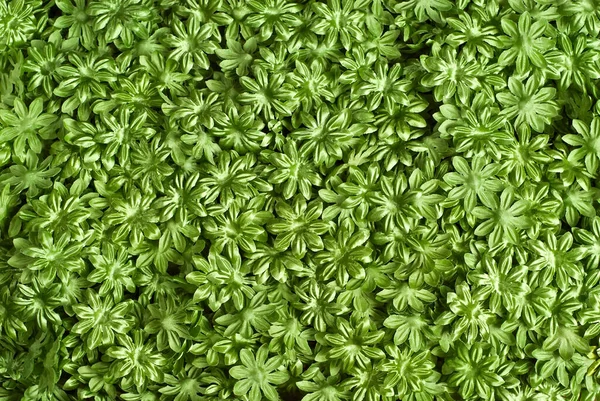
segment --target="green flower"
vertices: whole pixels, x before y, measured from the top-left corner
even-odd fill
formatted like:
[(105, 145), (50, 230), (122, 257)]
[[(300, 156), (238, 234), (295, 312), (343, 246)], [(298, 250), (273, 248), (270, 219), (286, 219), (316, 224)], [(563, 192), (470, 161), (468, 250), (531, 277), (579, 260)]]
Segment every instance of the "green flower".
[[(465, 399), (469, 399), (475, 395), (485, 399), (493, 398), (497, 388), (503, 385), (505, 381), (502, 376), (495, 372), (500, 368), (501, 360), (498, 356), (488, 352), (486, 344), (482, 343), (476, 343), (470, 346), (459, 342), (455, 356), (446, 360), (443, 367), (443, 374), (449, 374), (448, 386), (458, 386), (461, 396)], [(505, 368), (505, 373), (509, 370)]]
[(300, 4), (288, 3), (282, 0), (269, 0), (265, 1), (250, 0), (246, 3), (252, 12), (245, 18), (245, 24), (251, 27), (259, 30), (260, 37), (263, 41), (268, 39), (275, 33), (284, 37), (287, 32), (287, 27), (298, 25), (300, 21), (295, 14), (302, 10), (303, 6)]
[(139, 4), (141, 0), (111, 0), (106, 2), (91, 3), (88, 8), (89, 15), (95, 17), (93, 20), (94, 31), (99, 32), (104, 32), (104, 38), (107, 42), (111, 42), (118, 38), (120, 39), (125, 47), (132, 47), (134, 40), (134, 36), (143, 24), (143, 23), (152, 20), (152, 10), (143, 4)]
[(69, 272), (74, 272), (81, 273), (85, 267), (84, 261), (80, 258), (83, 244), (71, 240), (69, 233), (55, 234), (54, 236), (50, 231), (40, 230), (34, 242), (21, 238), (14, 239), (14, 246), (19, 252), (7, 261), (11, 266), (36, 272), (35, 277), (43, 286), (52, 283), (58, 275), (62, 282), (67, 282)]
[(560, 79), (560, 85), (566, 89), (573, 83), (585, 91), (593, 80), (600, 78), (600, 71), (596, 65), (596, 61), (598, 58), (598, 52), (594, 49), (588, 49), (585, 35), (579, 35), (573, 39), (566, 35), (559, 35), (557, 43), (560, 50), (555, 52), (555, 55), (550, 56), (549, 60), (552, 65), (556, 65)]
[(357, 232), (344, 228), (340, 228), (336, 237), (329, 235), (324, 239), (324, 250), (315, 255), (315, 260), (319, 265), (320, 276), (325, 280), (329, 280), (334, 277), (339, 285), (346, 285), (350, 277), (357, 279), (362, 279), (366, 276), (362, 264), (363, 262), (367, 263), (371, 261), (372, 248), (368, 247), (368, 242), (370, 234), (367, 230), (357, 230)]
[(385, 350), (391, 358), (382, 364), (382, 369), (386, 374), (383, 386), (387, 388), (394, 388), (397, 396), (411, 400), (417, 400), (432, 401), (436, 395), (442, 394), (444, 388), (443, 384), (439, 382), (441, 375), (434, 371), (435, 359), (428, 351), (422, 351), (418, 353), (413, 353), (408, 350), (402, 350), (394, 345), (386, 345)]
[(4, 224), (4, 223), (9, 216), (12, 216), (11, 210), (17, 205), (17, 198), (10, 190), (10, 185), (6, 184), (3, 188), (0, 194), (0, 225)]
[(523, 124), (530, 126), (535, 131), (540, 133), (544, 130), (545, 126), (551, 124), (553, 118), (558, 114), (559, 108), (558, 104), (553, 100), (556, 96), (556, 89), (549, 87), (539, 88), (540, 82), (534, 78), (529, 78), (525, 84), (512, 76), (508, 81), (508, 87), (511, 93), (503, 92), (497, 95), (498, 100), (504, 108), (500, 114), (508, 118), (512, 118), (516, 117), (515, 124), (518, 127)]
[(382, 220), (386, 230), (396, 227), (408, 232), (411, 226), (411, 221), (421, 217), (413, 205), (416, 195), (413, 191), (408, 190), (408, 182), (405, 175), (401, 172), (394, 177), (390, 176), (382, 176), (380, 181), (381, 191), (374, 195), (373, 204), (378, 205), (369, 212), (368, 219), (372, 221), (378, 221)]
[(221, 253), (223, 249), (228, 256), (233, 257), (239, 254), (240, 250), (250, 254), (256, 250), (256, 243), (263, 243), (267, 241), (267, 234), (262, 225), (273, 216), (271, 213), (264, 211), (258, 211), (248, 208), (250, 210), (241, 210), (239, 203), (236, 202), (223, 214), (218, 215), (213, 218), (207, 218), (203, 223), (203, 227), (207, 238), (212, 241), (214, 249)]
[(254, 58), (253, 54), (257, 51), (257, 42), (255, 38), (251, 38), (243, 44), (235, 40), (228, 40), (226, 49), (216, 49), (215, 52), (223, 61), (219, 64), (223, 71), (235, 71), (236, 75), (241, 76), (248, 75), (249, 69), (253, 64)]
[(436, 329), (425, 319), (420, 315), (414, 314), (412, 315), (390, 315), (384, 322), (384, 326), (396, 330), (393, 338), (394, 344), (400, 345), (404, 344), (408, 341), (411, 351), (416, 352), (422, 350), (429, 341), (435, 341), (437, 336)]
[(320, 236), (329, 230), (328, 224), (320, 220), (323, 208), (322, 202), (313, 202), (309, 204), (302, 198), (298, 196), (294, 198), (292, 205), (282, 202), (278, 203), (276, 207), (276, 212), (279, 218), (267, 225), (267, 230), (272, 233), (277, 235), (274, 245), (279, 250), (283, 251), (291, 247), (293, 255), (300, 258), (307, 252), (307, 248), (314, 252), (323, 249), (324, 245)]
[(142, 194), (139, 190), (135, 189), (129, 195), (127, 199), (115, 199), (111, 208), (106, 212), (105, 217), (106, 223), (115, 227), (111, 237), (115, 241), (121, 241), (128, 237), (130, 242), (133, 247), (138, 246), (144, 239), (157, 240), (160, 238), (160, 231), (157, 225), (158, 219), (156, 209), (151, 206), (154, 199), (152, 195)]
[(0, 176), (0, 182), (13, 186), (12, 190), (14, 194), (22, 193), (25, 189), (28, 197), (35, 198), (41, 191), (52, 187), (53, 183), (51, 178), (60, 173), (60, 167), (51, 167), (52, 163), (51, 155), (40, 163), (37, 155), (30, 151), (25, 155), (24, 164), (17, 164), (11, 165), (5, 173)]
[(530, 14), (527, 11), (519, 15), (518, 24), (508, 18), (502, 19), (501, 24), (503, 31), (507, 34), (497, 38), (494, 42), (503, 48), (508, 49), (503, 51), (498, 60), (499, 64), (505, 66), (516, 63), (516, 70), (517, 74), (525, 74), (530, 68), (530, 63), (541, 69), (545, 69), (547, 64), (543, 54), (555, 45), (552, 39), (543, 36), (548, 24), (546, 20), (539, 20), (532, 23)]
[(495, 50), (495, 36), (499, 32), (495, 26), (487, 24), (486, 17), (476, 13), (471, 14), (466, 12), (463, 12), (458, 14), (458, 18), (447, 18), (446, 21), (454, 30), (447, 38), (447, 43), (454, 47), (461, 45), (464, 52), (472, 57), (479, 53), (490, 59), (494, 58)]
[(236, 384), (233, 391), (235, 395), (242, 396), (248, 394), (251, 399), (259, 399), (264, 395), (269, 401), (276, 401), (280, 399), (279, 395), (273, 385), (279, 385), (284, 383), (288, 380), (289, 376), (288, 372), (280, 369), (283, 367), (283, 361), (281, 356), (268, 358), (268, 347), (262, 346), (255, 354), (247, 348), (240, 351), (240, 360), (244, 366), (235, 366), (229, 370), (232, 377), (239, 380)]
[(486, 154), (496, 161), (500, 161), (502, 157), (501, 145), (514, 142), (514, 136), (503, 129), (507, 118), (499, 113), (499, 108), (482, 94), (477, 93), (470, 108), (462, 110), (451, 104), (445, 104), (440, 107), (440, 112), (435, 118), (442, 121), (439, 129), (443, 137), (451, 137), (456, 147), (456, 151), (462, 153), (467, 157)]
[[(419, 312), (423, 312), (425, 303), (431, 303), (436, 300), (436, 296), (430, 291), (426, 289), (419, 289), (415, 282), (411, 283), (398, 282), (384, 289), (377, 294), (378, 297), (384, 300), (392, 300), (392, 304), (398, 311), (402, 311), (406, 310), (408, 306), (413, 310)], [(389, 319), (390, 323), (391, 322), (397, 319)]]
[(600, 26), (598, 22), (599, 11), (596, 3), (587, 3), (583, 1), (576, 1), (570, 2), (561, 3), (560, 12), (567, 17), (567, 22), (571, 28), (572, 32), (578, 32), (583, 29), (587, 34), (596, 35), (600, 32)]
[(296, 88), (295, 93), (294, 100), (300, 103), (305, 111), (309, 111), (314, 107), (319, 108), (324, 100), (331, 102), (336, 98), (329, 88), (330, 82), (327, 75), (325, 75), (321, 64), (315, 61), (308, 66), (304, 63), (297, 60), (295, 65), (296, 69), (292, 73), (287, 76), (287, 80)]
[(444, 175), (443, 180), (452, 187), (448, 194), (448, 200), (461, 199), (462, 201), (464, 212), (471, 213), (478, 203), (478, 199), (489, 196), (489, 194), (501, 191), (505, 185), (496, 176), (502, 167), (498, 164), (494, 163), (489, 163), (484, 156), (476, 156), (472, 159), (470, 164), (462, 157), (458, 156), (453, 158), (453, 165), (456, 172), (451, 172)]
[[(114, 165), (116, 161), (114, 156), (118, 157), (119, 164), (126, 164), (129, 160), (131, 149), (136, 140), (149, 140), (155, 133), (154, 129), (146, 126), (146, 116), (142, 115), (134, 117), (129, 109), (122, 109), (117, 116), (106, 114), (101, 115), (101, 120), (106, 128), (101, 130), (93, 139), (103, 149), (101, 159), (104, 165), (110, 170)], [(69, 120), (65, 120), (65, 125)]]
[(341, 378), (337, 375), (331, 375), (325, 376), (319, 369), (313, 369), (306, 372), (305, 375), (304, 380), (296, 382), (296, 386), (302, 391), (307, 393), (302, 399), (302, 401), (338, 401), (347, 400), (350, 396), (350, 391), (341, 386), (339, 382)]
[(94, 37), (92, 19), (87, 6), (85, 0), (75, 0), (71, 2), (67, 0), (59, 0), (55, 2), (57, 7), (62, 11), (63, 15), (59, 16), (54, 22), (54, 27), (61, 29), (69, 28), (68, 35), (69, 37), (78, 39), (83, 46), (87, 49), (93, 48), (95, 39)]
[[(147, 74), (141, 72), (130, 75), (128, 78), (120, 78), (116, 84), (116, 88), (110, 94), (111, 100), (99, 100), (93, 104), (93, 112), (102, 115), (110, 112), (116, 107), (119, 114), (125, 112), (144, 119), (148, 119), (155, 123), (159, 120), (156, 109), (164, 102), (157, 94), (157, 89), (152, 81)], [(169, 79), (165, 72), (164, 79)]]
[(488, 242), (492, 247), (504, 242), (516, 244), (520, 239), (520, 230), (529, 227), (530, 223), (524, 216), (527, 209), (527, 202), (520, 200), (514, 201), (515, 196), (512, 189), (504, 189), (499, 198), (496, 194), (490, 194), (482, 198), (481, 201), (486, 206), (478, 206), (473, 209), (472, 213), (477, 219), (483, 220), (475, 229), (474, 233), (478, 236), (488, 236)]
[(470, 97), (472, 92), (479, 88), (479, 83), (477, 77), (480, 67), (474, 60), (467, 57), (457, 56), (457, 50), (448, 46), (441, 48), (434, 48), (434, 54), (431, 58), (425, 56), (420, 59), (423, 66), (428, 72), (421, 80), (421, 84), (427, 87), (434, 87), (434, 96), (437, 101), (447, 101), (454, 97), (456, 94), (461, 103), (466, 103)]
[(565, 290), (574, 282), (577, 283), (581, 282), (583, 278), (583, 269), (579, 262), (583, 252), (576, 249), (572, 250), (573, 242), (573, 236), (569, 231), (558, 238), (553, 234), (549, 233), (545, 236), (544, 241), (538, 240), (534, 240), (530, 242), (531, 249), (536, 252), (538, 257), (529, 265), (530, 269), (540, 271), (540, 279), (542, 283), (550, 283), (554, 280), (560, 289)]
[(455, 288), (455, 292), (449, 292), (447, 296), (447, 302), (451, 310), (443, 312), (437, 317), (435, 323), (438, 325), (447, 325), (454, 320), (451, 335), (453, 339), (460, 339), (464, 335), (468, 344), (472, 344), (480, 335), (484, 338), (488, 338), (489, 334), (489, 322), (493, 316), (482, 301), (486, 298), (485, 294), (478, 291), (474, 288), (470, 288), (467, 283), (462, 283)]
[(580, 120), (573, 120), (573, 127), (579, 135), (571, 134), (564, 135), (562, 138), (563, 141), (572, 146), (577, 146), (578, 148), (571, 153), (574, 160), (584, 160), (587, 171), (591, 174), (595, 176), (600, 162), (600, 118), (594, 117), (590, 125), (589, 126)]
[(377, 113), (375, 122), (379, 128), (379, 136), (383, 139), (393, 136), (398, 136), (401, 140), (406, 141), (418, 138), (423, 135), (422, 128), (425, 128), (427, 124), (421, 113), (427, 108), (428, 102), (422, 98), (411, 93), (411, 96), (407, 96), (406, 100), (399, 103), (385, 104), (383, 108)]
[(6, 47), (11, 47), (21, 45), (27, 42), (36, 29), (36, 18), (34, 14), (34, 10), (41, 5), (38, 1), (30, 2), (33, 4), (26, 4), (24, 0), (12, 0), (9, 2), (3, 2), (0, 6), (0, 48), (4, 51)]
[(512, 260), (508, 257), (504, 257), (499, 261), (486, 256), (482, 261), (481, 265), (482, 269), (469, 272), (468, 276), (469, 280), (475, 284), (476, 288), (489, 297), (490, 310), (497, 314), (502, 315), (502, 307), (512, 313), (519, 308), (518, 303), (522, 301), (522, 297), (530, 292), (530, 289), (526, 282), (526, 278), (527, 270), (525, 266), (512, 266)]
[(306, 128), (297, 130), (292, 133), (292, 138), (302, 141), (299, 151), (301, 155), (312, 156), (317, 165), (322, 165), (331, 166), (334, 162), (343, 158), (344, 153), (349, 147), (358, 143), (360, 137), (366, 132), (367, 128), (366, 124), (353, 123), (350, 110), (346, 109), (337, 114), (333, 114), (329, 108), (324, 104), (316, 111), (316, 117), (307, 113), (302, 113), (301, 118)]
[(67, 57), (72, 66), (65, 66), (61, 67), (60, 71), (63, 78), (58, 87), (54, 89), (54, 95), (67, 99), (62, 103), (61, 112), (71, 115), (76, 109), (79, 117), (83, 120), (88, 120), (91, 111), (89, 105), (93, 99), (106, 97), (106, 86), (102, 83), (113, 82), (117, 81), (117, 77), (113, 73), (115, 68), (113, 59), (102, 58), (98, 53), (87, 53), (85, 57), (72, 53)]
[(335, 324), (335, 316), (341, 312), (343, 308), (335, 302), (336, 298), (336, 289), (331, 285), (325, 285), (313, 280), (306, 280), (296, 290), (301, 302), (296, 302), (295, 307), (303, 312), (300, 319), (305, 325), (311, 325), (321, 332), (325, 332), (328, 326)]
[(553, 159), (544, 151), (548, 148), (549, 138), (545, 135), (535, 135), (532, 139), (531, 130), (526, 126), (521, 126), (518, 130), (518, 141), (514, 141), (502, 149), (508, 154), (507, 160), (503, 160), (503, 169), (510, 172), (510, 178), (520, 187), (526, 179), (536, 182), (541, 181), (543, 175), (541, 166), (550, 162)]
[(182, 340), (187, 340), (190, 336), (187, 329), (184, 325), (186, 320), (186, 313), (184, 308), (175, 304), (175, 298), (167, 296), (158, 297), (158, 302), (147, 306), (151, 316), (150, 320), (144, 327), (144, 331), (151, 334), (156, 335), (157, 350), (162, 351), (169, 348), (176, 352), (181, 352), (182, 348)]
[[(172, 58), (166, 58), (161, 54), (157, 52), (151, 52), (147, 55), (140, 56), (140, 65), (144, 67), (148, 75), (154, 79), (146, 81), (153, 83), (158, 91), (168, 90), (173, 94), (177, 96), (182, 96), (186, 94), (186, 90), (183, 83), (190, 79), (190, 75), (178, 71), (178, 62)], [(127, 96), (131, 100), (136, 100), (135, 94)]]
[(584, 254), (587, 261), (586, 267), (590, 268), (599, 265), (600, 261), (600, 217), (595, 217), (592, 221), (591, 228), (587, 230), (579, 228), (575, 228), (573, 231), (575, 237), (580, 244), (582, 244), (579, 248), (580, 252)]
[(338, 317), (337, 322), (337, 333), (334, 334), (330, 333), (324, 335), (324, 341), (332, 347), (327, 351), (315, 357), (317, 361), (329, 358), (339, 361), (343, 369), (348, 370), (355, 366), (364, 369), (374, 361), (385, 357), (384, 352), (378, 347), (378, 343), (383, 339), (384, 332), (380, 331), (371, 331), (367, 325), (363, 323), (354, 324)]
[(22, 314), (24, 307), (18, 303), (18, 301), (12, 296), (11, 291), (7, 285), (0, 290), (0, 332), (9, 339), (13, 341), (17, 341), (18, 333), (26, 333), (27, 328), (22, 320), (23, 316)]
[(86, 290), (86, 296), (87, 304), (81, 304), (73, 305), (73, 309), (79, 320), (71, 329), (74, 334), (81, 335), (90, 351), (102, 345), (112, 345), (115, 341), (115, 334), (125, 334), (131, 329), (131, 323), (127, 320), (127, 315), (131, 306), (129, 302), (122, 302), (115, 305), (114, 301), (108, 297), (101, 299), (99, 295), (92, 290)]
[(269, 182), (275, 184), (283, 184), (283, 195), (285, 199), (289, 199), (299, 190), (306, 200), (311, 200), (312, 186), (319, 186), (321, 183), (321, 177), (316, 173), (313, 165), (304, 157), (300, 155), (297, 149), (297, 142), (293, 141), (287, 141), (283, 148), (283, 153), (271, 153), (268, 158), (277, 169), (269, 176)]
[[(61, 182), (55, 182), (52, 191), (47, 195), (43, 195), (38, 198), (31, 201), (30, 205), (24, 206), (19, 213), (19, 218), (27, 222), (28, 226), (33, 230), (46, 230), (60, 233), (67, 232), (73, 237), (79, 239), (85, 237), (84, 230), (87, 225), (87, 220), (99, 216), (99, 211), (89, 205), (92, 200), (97, 198), (99, 194), (93, 193), (88, 193), (82, 196), (77, 195), (78, 186), (72, 185), (70, 192)], [(78, 180), (81, 187), (89, 182), (85, 176)]]
[(159, 393), (169, 396), (176, 396), (172, 399), (175, 401), (200, 401), (203, 397), (199, 394), (202, 394), (202, 388), (201, 386), (203, 377), (202, 370), (194, 367), (191, 367), (187, 373), (183, 374), (178, 374), (177, 376), (169, 375), (165, 375), (165, 383), (168, 385), (159, 389)]
[(131, 277), (135, 270), (126, 249), (124, 249), (109, 243), (104, 243), (97, 253), (92, 254), (88, 257), (94, 268), (87, 277), (87, 280), (93, 283), (102, 283), (97, 293), (102, 297), (107, 297), (110, 293), (117, 303), (123, 298), (124, 293), (123, 288), (130, 292), (135, 292), (135, 286)]
[(367, 96), (367, 106), (369, 110), (376, 110), (383, 103), (387, 108), (397, 103), (405, 103), (409, 100), (405, 92), (409, 92), (412, 85), (411, 81), (405, 79), (401, 79), (402, 73), (402, 68), (400, 64), (395, 64), (390, 68), (387, 63), (376, 62), (373, 71), (364, 71), (364, 77), (358, 85), (355, 93), (359, 96)]
[(28, 49), (29, 56), (24, 65), (24, 70), (33, 73), (29, 80), (28, 90), (33, 91), (37, 88), (41, 88), (46, 96), (51, 97), (52, 93), (57, 81), (60, 81), (60, 70), (65, 58), (57, 49), (60, 44), (60, 40), (56, 39), (47, 44), (40, 42), (32, 42), (33, 46)]
[(314, 329), (305, 327), (291, 310), (283, 310), (279, 312), (279, 320), (269, 329), (269, 333), (273, 338), (272, 344), (277, 344), (280, 354), (290, 350), (303, 354), (313, 354), (308, 341), (314, 341)]
[(14, 103), (13, 113), (4, 110), (0, 110), (0, 120), (4, 125), (0, 131), (0, 141), (4, 142), (13, 141), (14, 154), (23, 160), (26, 156), (28, 148), (37, 154), (42, 152), (43, 145), (42, 140), (46, 140), (50, 139), (53, 133), (53, 123), (57, 120), (57, 116), (44, 112), (43, 98), (37, 98), (27, 107), (23, 101), (19, 98), (15, 98)]
[(414, 12), (418, 22), (422, 22), (430, 19), (437, 23), (441, 24), (444, 20), (443, 13), (452, 9), (452, 3), (447, 0), (411, 0), (400, 3), (395, 6), (395, 11), (400, 12), (410, 11)]
[(138, 390), (142, 390), (152, 382), (162, 382), (164, 377), (163, 367), (167, 362), (164, 356), (156, 352), (153, 343), (146, 341), (142, 331), (138, 330), (133, 332), (133, 338), (127, 335), (119, 334), (116, 337), (119, 345), (110, 347), (106, 351), (105, 355), (114, 360), (111, 364), (110, 369), (110, 373), (114, 378), (125, 377), (132, 382)]
[(293, 99), (294, 93), (290, 88), (283, 85), (286, 76), (279, 74), (273, 74), (269, 76), (266, 70), (259, 66), (254, 71), (255, 79), (244, 76), (239, 79), (240, 83), (245, 90), (238, 98), (239, 102), (244, 105), (249, 105), (254, 113), (261, 114), (268, 121), (272, 120), (276, 113), (284, 115), (291, 115), (293, 110), (294, 103)]
[(255, 158), (250, 155), (241, 156), (232, 151), (230, 152), (221, 152), (215, 165), (204, 166), (204, 172), (207, 176), (199, 181), (200, 186), (205, 204), (211, 204), (218, 198), (221, 204), (226, 207), (230, 205), (234, 200), (234, 196), (240, 199), (248, 199), (252, 197), (252, 184), (258, 185), (262, 185), (262, 189), (272, 187), (263, 181), (258, 179), (256, 174), (252, 168), (255, 162)]
[(228, 109), (227, 114), (219, 125), (213, 128), (212, 133), (219, 138), (219, 147), (223, 149), (232, 149), (241, 154), (258, 151), (266, 133), (262, 132), (265, 125), (259, 117), (250, 111), (250, 107), (245, 107), (240, 110), (236, 108), (232, 107)]
[(43, 284), (34, 277), (30, 283), (26, 284), (18, 284), (18, 291), (20, 296), (16, 297), (14, 301), (16, 305), (23, 307), (19, 317), (24, 321), (34, 321), (39, 328), (45, 331), (48, 327), (48, 323), (55, 325), (60, 325), (62, 321), (61, 316), (54, 310), (63, 304), (61, 290), (61, 285), (54, 283)]
[(211, 24), (202, 24), (195, 18), (188, 19), (185, 24), (180, 19), (174, 18), (172, 24), (172, 34), (167, 36), (165, 43), (172, 48), (169, 58), (180, 63), (183, 73), (187, 74), (196, 66), (205, 70), (209, 69), (210, 63), (207, 54), (214, 54), (219, 45), (213, 40), (213, 28)]

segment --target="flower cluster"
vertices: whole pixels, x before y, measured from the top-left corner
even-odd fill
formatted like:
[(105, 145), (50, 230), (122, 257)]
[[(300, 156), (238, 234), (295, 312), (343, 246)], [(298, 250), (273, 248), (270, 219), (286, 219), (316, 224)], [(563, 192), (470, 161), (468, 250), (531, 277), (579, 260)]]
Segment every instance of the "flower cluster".
[(0, 0), (0, 401), (225, 401), (269, 401), (598, 400), (600, 389), (600, 5), (592, 0)]

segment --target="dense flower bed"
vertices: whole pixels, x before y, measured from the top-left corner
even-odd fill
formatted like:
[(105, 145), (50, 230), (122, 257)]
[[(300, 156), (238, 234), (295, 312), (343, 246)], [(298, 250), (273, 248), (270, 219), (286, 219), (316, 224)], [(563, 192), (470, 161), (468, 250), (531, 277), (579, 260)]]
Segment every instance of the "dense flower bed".
[(600, 270), (599, 164), (600, 156), (600, 4), (593, 0), (53, 0), (0, 0), (0, 401), (154, 401), (272, 401), (599, 400)]

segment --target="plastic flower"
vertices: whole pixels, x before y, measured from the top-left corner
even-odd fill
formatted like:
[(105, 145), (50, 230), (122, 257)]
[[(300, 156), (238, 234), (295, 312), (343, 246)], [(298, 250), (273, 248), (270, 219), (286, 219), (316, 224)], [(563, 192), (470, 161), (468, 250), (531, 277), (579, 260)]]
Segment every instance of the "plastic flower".
[(38, 237), (34, 243), (22, 238), (18, 238), (14, 240), (14, 247), (19, 250), (19, 254), (12, 257), (8, 262), (11, 266), (22, 268), (37, 272), (36, 278), (43, 286), (52, 283), (57, 275), (64, 282), (68, 282), (68, 272), (82, 272), (85, 266), (80, 254), (83, 244), (71, 240), (69, 233), (65, 233), (53, 235), (51, 232), (42, 230), (38, 232)]
[(30, 57), (26, 62), (24, 69), (34, 73), (30, 78), (28, 86), (28, 90), (32, 91), (36, 88), (42, 88), (46, 96), (52, 96), (53, 89), (56, 85), (56, 82), (60, 81), (60, 70), (65, 58), (56, 48), (61, 44), (59, 40), (54, 40), (53, 43), (43, 44), (43, 42), (37, 42), (35, 47), (32, 46), (29, 51)]
[(335, 97), (329, 88), (330, 82), (328, 78), (325, 74), (320, 63), (314, 61), (308, 66), (304, 63), (300, 61), (296, 61), (296, 67), (294, 72), (288, 75), (287, 79), (296, 89), (294, 99), (301, 104), (306, 111), (310, 110), (314, 107), (319, 107), (323, 102), (323, 100), (332, 101)]
[(342, 159), (345, 150), (351, 146), (359, 142), (359, 137), (365, 133), (367, 129), (367, 124), (353, 123), (351, 114), (349, 110), (341, 111), (338, 115), (333, 114), (326, 105), (322, 105), (317, 111), (316, 118), (306, 113), (302, 115), (306, 128), (292, 132), (292, 137), (301, 141), (300, 154), (305, 155), (311, 154), (317, 165), (331, 165), (337, 160)]
[(479, 334), (486, 339), (489, 334), (489, 322), (492, 316), (490, 312), (482, 301), (485, 299), (485, 294), (475, 291), (475, 288), (470, 288), (468, 284), (462, 283), (456, 287), (455, 292), (450, 292), (447, 297), (447, 301), (451, 310), (444, 312), (435, 320), (437, 324), (446, 325), (455, 318), (455, 326), (452, 333), (453, 338), (458, 339), (464, 335), (468, 344), (473, 343)]
[(186, 315), (184, 310), (181, 306), (177, 306), (173, 297), (166, 296), (158, 297), (158, 302), (147, 306), (151, 316), (150, 321), (145, 325), (144, 329), (147, 333), (156, 334), (157, 342), (157, 350), (162, 351), (169, 348), (176, 352), (182, 351), (182, 342), (191, 337), (184, 325)]
[(60, 168), (51, 166), (52, 160), (51, 156), (41, 161), (35, 153), (28, 151), (24, 159), (24, 164), (15, 164), (10, 166), (7, 172), (0, 175), (0, 182), (10, 185), (15, 193), (20, 193), (27, 189), (28, 196), (33, 197), (37, 196), (41, 191), (52, 187), (52, 182), (51, 178), (59, 174)]
[[(57, 96), (67, 98), (62, 104), (61, 109), (63, 113), (71, 114), (76, 109), (83, 104), (88, 105), (93, 98), (98, 97), (104, 98), (106, 94), (106, 87), (101, 84), (103, 82), (113, 82), (118, 79), (112, 74), (114, 61), (104, 58), (99, 57), (99, 55), (94, 53), (87, 53), (85, 57), (75, 54), (70, 54), (68, 59), (72, 66), (63, 66), (60, 71), (64, 78), (53, 92)], [(90, 109), (78, 109), (78, 116), (85, 121), (89, 117)]]
[(558, 239), (552, 234), (548, 233), (543, 240), (535, 240), (531, 242), (531, 246), (539, 256), (531, 264), (531, 268), (537, 270), (542, 270), (541, 278), (542, 282), (547, 282), (554, 279), (559, 288), (566, 289), (571, 281), (578, 282), (582, 280), (583, 274), (582, 268), (578, 262), (580, 256), (580, 252), (572, 250), (573, 242), (573, 235), (567, 232)]
[(354, 233), (352, 229), (341, 228), (338, 232), (337, 237), (327, 236), (324, 240), (324, 250), (315, 255), (315, 260), (320, 266), (321, 274), (324, 280), (328, 280), (335, 277), (336, 281), (341, 285), (346, 284), (350, 277), (360, 279), (365, 278), (365, 273), (361, 262), (369, 262), (372, 249), (368, 247), (369, 232), (365, 230), (358, 230)]
[(219, 138), (219, 147), (225, 149), (233, 149), (238, 153), (243, 154), (256, 151), (260, 148), (259, 145), (265, 137), (263, 130), (265, 124), (248, 108), (239, 109), (235, 108), (230, 108), (227, 113), (222, 122), (212, 130), (212, 133)]
[(240, 78), (240, 83), (246, 91), (238, 97), (239, 102), (245, 105), (249, 105), (254, 113), (261, 113), (267, 121), (271, 120), (275, 113), (280, 113), (284, 115), (292, 115), (293, 107), (292, 101), (294, 93), (288, 88), (282, 86), (285, 78), (282, 74), (273, 75), (269, 76), (266, 70), (261, 67), (257, 67), (254, 72), (255, 79), (245, 76)]

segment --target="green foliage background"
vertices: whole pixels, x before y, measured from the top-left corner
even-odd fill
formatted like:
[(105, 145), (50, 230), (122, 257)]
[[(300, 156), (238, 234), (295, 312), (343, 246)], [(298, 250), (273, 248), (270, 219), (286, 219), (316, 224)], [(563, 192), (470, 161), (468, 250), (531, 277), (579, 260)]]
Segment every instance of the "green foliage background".
[(599, 400), (600, 270), (599, 162), (600, 158), (600, 2), (593, 0), (0, 0), (0, 401), (214, 401), (218, 400), (269, 401)]

